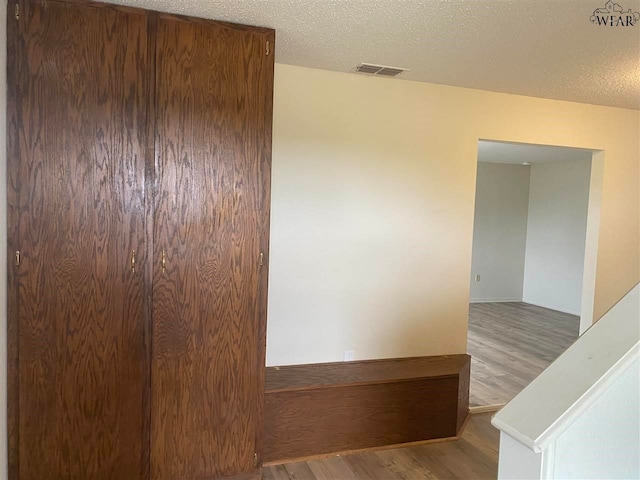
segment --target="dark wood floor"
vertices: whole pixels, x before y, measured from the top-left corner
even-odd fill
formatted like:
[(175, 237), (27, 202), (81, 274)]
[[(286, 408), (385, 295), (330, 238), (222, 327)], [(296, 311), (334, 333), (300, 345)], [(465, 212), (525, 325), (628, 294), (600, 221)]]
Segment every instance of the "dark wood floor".
[(501, 404), (508, 402), (535, 378), (577, 339), (579, 330), (579, 317), (523, 303), (474, 303), (470, 305), (468, 344), (468, 352), (472, 357), (470, 391), (470, 407)]
[(491, 414), (476, 414), (471, 416), (460, 440), (386, 450), (373, 451), (340, 456), (334, 456), (322, 459), (267, 467), (263, 469), (263, 480), (390, 480), (495, 479), (497, 475), (499, 432), (490, 425)]

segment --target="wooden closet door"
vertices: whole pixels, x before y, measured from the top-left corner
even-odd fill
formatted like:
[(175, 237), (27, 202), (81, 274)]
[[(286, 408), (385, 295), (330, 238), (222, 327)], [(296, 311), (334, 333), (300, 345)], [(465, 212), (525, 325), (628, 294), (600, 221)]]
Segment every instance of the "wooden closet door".
[[(11, 454), (11, 477), (23, 480), (65, 479), (90, 480), (135, 480), (148, 477), (148, 435), (143, 432), (148, 414), (144, 391), (149, 388), (144, 322), (144, 230), (146, 118), (148, 82), (146, 78), (147, 34), (146, 16), (104, 6), (49, 1), (22, 1), (17, 36), (18, 54), (18, 94), (15, 100), (19, 157), (11, 163), (10, 207), (18, 224), (17, 237), (10, 240), (20, 248), (20, 264), (15, 266), (13, 292), (17, 294), (17, 327), (10, 326), (10, 334), (17, 333), (17, 389), (10, 392)], [(133, 250), (136, 256), (135, 273), (131, 264)]]
[(157, 29), (157, 60), (156, 191), (153, 304), (151, 473), (155, 480), (214, 479), (241, 474), (250, 479), (259, 474), (264, 374), (264, 361), (271, 136), (273, 53), (267, 54), (267, 40), (273, 49), (273, 31), (167, 16), (160, 17)]

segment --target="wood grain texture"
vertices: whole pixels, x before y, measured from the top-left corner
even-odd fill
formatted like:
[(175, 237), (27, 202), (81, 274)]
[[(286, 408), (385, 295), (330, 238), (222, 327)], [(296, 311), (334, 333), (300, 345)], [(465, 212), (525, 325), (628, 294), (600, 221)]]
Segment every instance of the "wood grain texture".
[(503, 404), (509, 401), (533, 380), (578, 338), (579, 324), (579, 317), (523, 303), (475, 303), (470, 305), (468, 341), (468, 351), (472, 356), (470, 395), (471, 407), (490, 405)]
[(397, 444), (441, 437), (456, 436), (457, 377), (441, 377), (424, 381), (418, 380), (406, 382), (310, 390), (299, 392), (284, 392), (266, 395), (265, 438), (265, 461), (274, 462), (314, 455)]
[(499, 432), (490, 425), (491, 414), (480, 414), (471, 416), (459, 440), (434, 444), (429, 444), (377, 451), (335, 456), (319, 459), (264, 467), (262, 477), (266, 480), (420, 480), (459, 479), (470, 480), (493, 479), (497, 478)]
[(146, 60), (145, 79), (147, 87), (145, 100), (147, 122), (146, 126), (145, 177), (145, 229), (146, 245), (145, 256), (148, 260), (142, 267), (145, 285), (144, 312), (144, 328), (146, 373), (143, 391), (142, 425), (143, 453), (142, 461), (143, 473), (142, 480), (149, 480), (151, 473), (151, 399), (152, 365), (153, 299), (154, 245), (155, 185), (155, 167), (156, 99), (156, 44), (157, 16), (153, 14), (147, 14), (147, 50), (148, 54)]
[[(265, 44), (272, 32), (166, 15), (158, 16), (156, 60), (156, 196), (154, 222), (154, 239), (151, 452), (151, 478), (160, 480), (211, 479), (244, 474), (259, 474), (264, 372), (265, 313), (267, 268), (259, 265), (260, 251), (267, 255), (273, 56), (265, 57)], [(166, 272), (161, 268), (163, 250), (166, 254)]]
[(50, 1), (21, 2), (20, 18), (20, 89), (17, 96), (19, 116), (19, 168), (10, 175), (19, 183), (17, 206), (19, 247), (23, 262), (15, 269), (18, 294), (19, 480), (54, 478), (87, 479), (144, 479), (143, 450), (143, 392), (147, 375), (144, 338), (144, 276), (130, 269), (131, 251), (136, 251), (138, 266), (145, 262), (144, 201), (144, 164), (146, 136), (145, 75), (147, 31), (145, 15), (128, 15), (118, 10)]
[(23, 48), (23, 39), (19, 32), (19, 23), (13, 16), (15, 5), (20, 3), (10, 0), (7, 4), (7, 98), (7, 179), (7, 297), (7, 432), (8, 476), (9, 480), (17, 480), (19, 473), (19, 351), (19, 325), (18, 288), (14, 254), (19, 248), (19, 221), (20, 217), (19, 200), (20, 162), (18, 132), (19, 118), (18, 99), (20, 79), (19, 74), (19, 66)]
[(469, 361), (469, 356), (465, 354), (454, 355), (417, 357), (340, 362), (271, 367), (266, 368), (266, 382), (265, 387), (267, 392), (273, 392), (291, 390), (299, 390), (340, 385), (351, 385), (395, 382), (401, 380), (419, 379), (427, 377), (434, 378), (440, 376), (456, 376)]
[(468, 360), (460, 371), (458, 384), (457, 421), (456, 431), (457, 433), (461, 432), (463, 425), (467, 421), (469, 413), (469, 396), (470, 380), (471, 360), (468, 356)]
[[(468, 375), (470, 359), (466, 354), (438, 357), (427, 357), (267, 368), (265, 408), (264, 462), (275, 462), (324, 454), (386, 446), (455, 436), (464, 419), (460, 419), (459, 398), (469, 380), (461, 380), (460, 376)], [(461, 413), (466, 417), (467, 411)]]
[(263, 260), (258, 281), (258, 290), (257, 359), (258, 363), (254, 375), (255, 387), (259, 392), (256, 417), (258, 422), (256, 434), (255, 446), (257, 457), (256, 461), (261, 466), (263, 462), (264, 442), (263, 428), (264, 416), (264, 395), (266, 376), (266, 352), (269, 266), (271, 186), (272, 152), (273, 91), (274, 86), (275, 42), (275, 31), (270, 29), (260, 30), (263, 34), (263, 46), (265, 41), (269, 43), (270, 55), (263, 57), (264, 69), (262, 79), (265, 95), (263, 109), (264, 121), (260, 128), (262, 134), (256, 139), (260, 142), (258, 146), (257, 173), (259, 204), (259, 219), (260, 225), (258, 231), (259, 241), (263, 255)]

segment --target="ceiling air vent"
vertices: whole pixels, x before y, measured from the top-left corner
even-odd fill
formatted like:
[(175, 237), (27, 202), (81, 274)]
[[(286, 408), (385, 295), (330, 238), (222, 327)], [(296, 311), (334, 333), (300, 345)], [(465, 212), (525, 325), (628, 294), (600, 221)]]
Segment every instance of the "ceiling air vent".
[(362, 63), (355, 67), (356, 72), (382, 76), (393, 77), (397, 76), (403, 72), (409, 70), (402, 68)]

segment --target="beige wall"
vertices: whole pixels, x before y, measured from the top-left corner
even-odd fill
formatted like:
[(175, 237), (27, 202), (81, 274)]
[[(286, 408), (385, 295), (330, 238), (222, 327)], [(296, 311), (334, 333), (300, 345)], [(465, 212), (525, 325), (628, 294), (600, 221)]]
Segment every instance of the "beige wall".
[(531, 165), (526, 242), (526, 251), (523, 296), (524, 302), (580, 316), (583, 290), (583, 278), (585, 259), (585, 250), (591, 169), (591, 159), (585, 160), (561, 161)]
[(354, 350), (356, 359), (369, 358), (466, 352), (466, 339), (477, 148), (477, 139), (485, 139), (605, 150), (594, 316), (598, 318), (639, 280), (639, 112), (412, 82), (280, 65), (276, 65), (274, 123), (271, 250), (267, 361), (271, 365), (342, 360), (343, 350)]
[(470, 273), (470, 302), (522, 301), (527, 240), (527, 221), (529, 205), (530, 166), (514, 164), (479, 162), (477, 168), (471, 272)]

